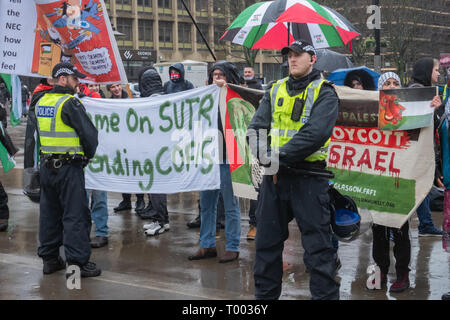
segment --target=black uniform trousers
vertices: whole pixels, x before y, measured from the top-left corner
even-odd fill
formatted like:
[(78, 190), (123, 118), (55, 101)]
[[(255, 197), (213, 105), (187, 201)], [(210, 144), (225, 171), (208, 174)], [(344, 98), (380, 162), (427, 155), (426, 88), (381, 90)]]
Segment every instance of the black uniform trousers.
[(395, 269), (398, 276), (410, 271), (409, 266), (411, 254), (411, 245), (409, 237), (409, 224), (407, 221), (400, 229), (396, 228), (391, 228), (384, 226), (375, 224), (372, 226), (373, 238), (373, 259), (380, 268), (380, 271), (386, 275), (388, 274), (390, 263), (390, 230), (392, 230), (394, 241), (393, 251), (395, 259)]
[(255, 299), (278, 299), (281, 293), (283, 269), (282, 264), (282, 255), (284, 247), (284, 241), (289, 237), (288, 224), (294, 217), (301, 232), (301, 239), (304, 250), (304, 262), (310, 274), (310, 288), (312, 299), (339, 299), (339, 283), (335, 280), (336, 272), (336, 256), (331, 240), (330, 215), (328, 188), (328, 182), (327, 178), (299, 175), (277, 175), (277, 184), (273, 183), (272, 176), (265, 176), (261, 188), (256, 212), (258, 232), (256, 238), (256, 253), (254, 265)]
[(65, 164), (58, 169), (47, 168), (45, 161), (41, 161), (40, 172), (41, 193), (40, 198), (39, 237), (40, 245), (38, 249), (38, 254), (43, 260), (47, 260), (59, 257), (59, 246), (64, 245), (65, 254), (67, 262), (82, 266), (88, 262), (91, 254), (90, 240), (91, 218), (85, 187), (85, 181), (83, 169), (81, 162), (77, 162)]

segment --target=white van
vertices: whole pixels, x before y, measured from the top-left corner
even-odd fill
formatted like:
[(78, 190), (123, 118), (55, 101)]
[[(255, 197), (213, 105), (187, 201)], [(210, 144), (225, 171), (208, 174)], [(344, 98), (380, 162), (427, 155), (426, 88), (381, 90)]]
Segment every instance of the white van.
[[(189, 81), (193, 84), (195, 88), (205, 86), (208, 79), (208, 64), (205, 62), (189, 60), (179, 62), (184, 65), (185, 71), (185, 79)], [(169, 80), (169, 67), (178, 62), (178, 61), (174, 62), (169, 62), (157, 63), (153, 65), (158, 72), (161, 78), (163, 84)]]

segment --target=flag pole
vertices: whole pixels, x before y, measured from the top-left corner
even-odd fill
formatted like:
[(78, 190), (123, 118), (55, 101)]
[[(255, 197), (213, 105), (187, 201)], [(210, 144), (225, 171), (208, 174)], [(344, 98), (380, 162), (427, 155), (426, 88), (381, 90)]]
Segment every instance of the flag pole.
[(200, 35), (202, 39), (206, 45), (214, 60), (214, 61), (218, 61), (217, 60), (213, 52), (203, 34), (199, 28), (190, 11), (184, 1), (185, 0), (181, 0), (182, 3), (185, 9), (188, 13), (196, 28)]

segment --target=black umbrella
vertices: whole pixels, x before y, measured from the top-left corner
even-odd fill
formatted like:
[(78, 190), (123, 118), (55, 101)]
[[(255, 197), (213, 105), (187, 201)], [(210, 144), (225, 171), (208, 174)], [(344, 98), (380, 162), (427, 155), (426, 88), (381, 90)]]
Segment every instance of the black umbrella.
[(328, 49), (317, 49), (317, 61), (314, 67), (319, 70), (325, 71), (332, 72), (337, 69), (344, 68), (352, 68), (353, 64), (348, 57), (344, 55)]

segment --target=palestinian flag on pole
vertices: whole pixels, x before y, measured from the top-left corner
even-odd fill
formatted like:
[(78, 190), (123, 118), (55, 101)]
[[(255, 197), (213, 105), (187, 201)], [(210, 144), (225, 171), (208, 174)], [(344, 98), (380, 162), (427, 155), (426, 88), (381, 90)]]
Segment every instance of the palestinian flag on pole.
[(246, 141), (246, 135), (247, 129), (255, 112), (255, 107), (251, 103), (258, 103), (265, 91), (249, 89), (228, 84), (228, 87), (223, 87), (220, 94), (219, 107), (220, 105), (220, 114), (224, 131), (227, 156), (230, 167), (234, 195), (240, 197), (254, 199), (258, 198), (252, 180), (252, 167), (253, 157)]
[(22, 100), (21, 91), (22, 93), (21, 82), (19, 76), (17, 75), (6, 74), (0, 73), (0, 77), (2, 78), (6, 85), (12, 99), (12, 106), (10, 114), (10, 122), (12, 126), (16, 126), (20, 124), (20, 120), (21, 118), (23, 105), (22, 104)]
[[(12, 157), (8, 154), (7, 150), (4, 145), (0, 142), (0, 161), (3, 167), (3, 169), (5, 173), (15, 167), (16, 163), (13, 157)], [(5, 135), (5, 133), (2, 122), (0, 120), (0, 126), (1, 134)]]
[(412, 88), (385, 90), (380, 90), (379, 103), (378, 127), (381, 130), (407, 130), (425, 127), (432, 125), (434, 109), (430, 105), (433, 97), (437, 95), (437, 87), (421, 87), (419, 88)]

